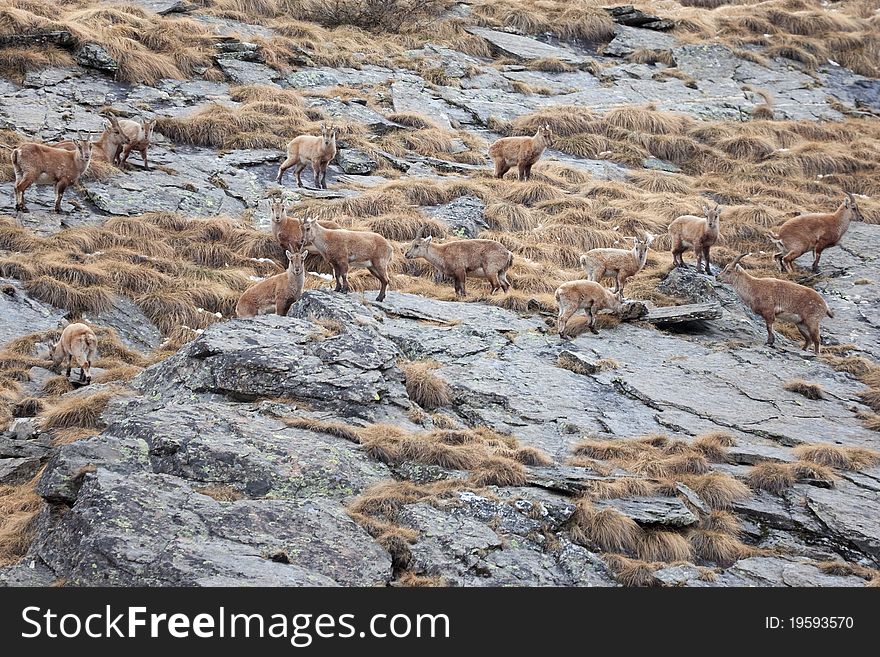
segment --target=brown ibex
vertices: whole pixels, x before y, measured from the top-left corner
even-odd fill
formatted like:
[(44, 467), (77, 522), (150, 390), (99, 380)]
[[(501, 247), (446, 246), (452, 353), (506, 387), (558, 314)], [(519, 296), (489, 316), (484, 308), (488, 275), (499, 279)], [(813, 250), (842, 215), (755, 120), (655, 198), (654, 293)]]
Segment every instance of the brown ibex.
[(80, 135), (80, 139), (75, 140), (73, 151), (34, 143), (24, 143), (12, 151), (12, 163), (15, 176), (14, 194), (17, 211), (28, 212), (24, 199), (24, 191), (34, 184), (54, 184), (56, 193), (54, 208), (56, 213), (61, 213), (61, 202), (64, 191), (71, 185), (75, 184), (88, 169), (91, 159), (92, 143)]
[(494, 177), (503, 178), (507, 171), (513, 166), (517, 166), (519, 180), (528, 180), (531, 176), (532, 167), (540, 158), (545, 148), (551, 144), (553, 136), (549, 125), (540, 126), (533, 137), (523, 136), (507, 137), (496, 140), (490, 147), (488, 153), (494, 163)]
[(458, 296), (466, 296), (465, 284), (467, 275), (484, 278), (490, 283), (492, 293), (501, 288), (505, 293), (510, 287), (506, 274), (513, 262), (513, 254), (498, 241), (482, 239), (457, 240), (443, 244), (433, 244), (432, 236), (416, 238), (405, 255), (406, 259), (424, 258), (442, 275), (453, 278), (455, 291)]
[(305, 267), (304, 262), (309, 252), (302, 250), (295, 253), (287, 250), (288, 266), (286, 271), (268, 278), (247, 289), (241, 296), (236, 306), (236, 317), (252, 317), (262, 313), (270, 313), (273, 309), (278, 315), (285, 316), (292, 305), (302, 297), (305, 279)]
[(618, 312), (622, 303), (622, 297), (620, 293), (613, 293), (599, 283), (585, 280), (575, 280), (563, 284), (554, 292), (559, 312), (557, 324), (558, 333), (562, 339), (567, 339), (566, 326), (571, 317), (580, 310), (584, 310), (589, 319), (588, 328), (594, 334), (598, 333), (595, 324), (597, 316), (601, 310), (609, 310), (613, 312)]
[(668, 233), (672, 241), (672, 251), (675, 268), (685, 266), (682, 255), (689, 247), (695, 251), (697, 272), (701, 270), (701, 262), (705, 262), (705, 272), (711, 275), (710, 264), (710, 248), (718, 241), (721, 207), (717, 205), (713, 208), (702, 206), (706, 217), (698, 217), (694, 215), (683, 215), (678, 217), (669, 225)]
[(59, 367), (66, 359), (66, 377), (70, 377), (73, 363), (80, 368), (79, 381), (87, 384), (91, 383), (90, 367), (98, 357), (97, 347), (98, 343), (96, 335), (90, 327), (82, 323), (73, 323), (66, 326), (63, 331), (58, 342), (50, 346), (50, 354), (54, 368)]
[(836, 245), (847, 231), (852, 219), (864, 220), (852, 194), (847, 193), (841, 204), (834, 213), (815, 213), (803, 214), (788, 220), (779, 227), (776, 233), (770, 232), (771, 239), (780, 251), (774, 256), (781, 271), (793, 271), (793, 261), (808, 251), (815, 253), (811, 271), (817, 272), (820, 258), (824, 250)]
[(731, 285), (743, 303), (765, 321), (768, 337), (766, 344), (772, 347), (775, 342), (773, 326), (777, 318), (794, 323), (804, 340), (803, 349), (809, 349), (811, 344), (815, 353), (820, 354), (820, 321), (826, 317), (835, 317), (821, 295), (813, 289), (788, 281), (772, 278), (757, 278), (748, 274), (739, 264), (742, 259), (751, 254), (745, 253), (738, 256), (718, 274), (718, 279)]
[(381, 288), (376, 300), (380, 302), (384, 300), (389, 279), (387, 271), (393, 255), (393, 250), (390, 244), (383, 236), (373, 232), (363, 231), (353, 231), (342, 229), (328, 229), (312, 218), (304, 220), (302, 225), (304, 244), (313, 246), (328, 264), (332, 266), (336, 283), (335, 292), (349, 292), (348, 271), (353, 266), (366, 267), (371, 274), (380, 281)]
[(590, 281), (599, 282), (606, 277), (615, 277), (614, 293), (622, 292), (627, 281), (643, 269), (645, 265), (649, 248), (655, 239), (652, 234), (646, 233), (645, 239), (635, 238), (635, 243), (632, 249), (602, 248), (592, 249), (580, 257), (580, 263)]
[(283, 175), (288, 168), (295, 167), (294, 171), (298, 187), (304, 187), (300, 176), (307, 164), (311, 164), (317, 188), (327, 189), (326, 178), (328, 165), (336, 155), (337, 150), (336, 146), (337, 128), (321, 125), (321, 136), (300, 135), (292, 140), (287, 147), (287, 157), (280, 167), (277, 175), (276, 182), (281, 183)]

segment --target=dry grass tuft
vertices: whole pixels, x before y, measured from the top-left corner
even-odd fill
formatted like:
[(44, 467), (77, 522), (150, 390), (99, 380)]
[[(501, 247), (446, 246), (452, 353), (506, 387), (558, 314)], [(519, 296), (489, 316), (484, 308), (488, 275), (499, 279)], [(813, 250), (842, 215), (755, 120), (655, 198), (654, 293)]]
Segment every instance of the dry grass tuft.
[(569, 527), (572, 537), (576, 542), (590, 547), (594, 546), (606, 552), (621, 552), (635, 555), (638, 549), (643, 531), (636, 522), (612, 508), (606, 508), (599, 510), (587, 499), (581, 499), (577, 504), (577, 508), (570, 521)]
[(217, 501), (224, 502), (233, 502), (245, 499), (246, 496), (239, 490), (230, 486), (221, 484), (211, 484), (206, 486), (194, 487), (194, 491), (207, 496)]
[(692, 559), (691, 546), (686, 538), (678, 532), (655, 529), (648, 529), (641, 533), (637, 542), (636, 553), (639, 559), (651, 562), (665, 562), (688, 561)]
[(832, 444), (815, 444), (811, 445), (802, 445), (795, 448), (792, 452), (800, 459), (823, 466), (850, 471), (857, 471), (877, 465), (880, 461), (880, 452), (865, 448), (846, 447)]
[(112, 388), (85, 394), (63, 397), (58, 402), (51, 405), (39, 416), (44, 429), (53, 430), (70, 428), (99, 429), (102, 425), (100, 417), (111, 399), (123, 393), (122, 389)]
[(282, 419), (287, 425), (295, 428), (308, 430), (331, 435), (359, 444), (361, 439), (357, 428), (352, 426), (337, 422), (332, 422), (320, 420), (308, 417), (288, 417)]
[(624, 586), (631, 587), (647, 587), (662, 586), (661, 581), (654, 576), (654, 572), (666, 564), (650, 563), (630, 558), (617, 554), (607, 554), (602, 556), (610, 570), (615, 580)]
[(496, 456), (482, 460), (470, 478), (476, 486), (524, 486), (527, 482), (526, 472), (522, 464), (507, 458)]
[(36, 517), (43, 505), (43, 500), (35, 491), (37, 483), (42, 475), (42, 470), (29, 481), (18, 486), (0, 485), (0, 567), (12, 564), (19, 560), (26, 552), (30, 545), (33, 534), (33, 525)]
[(728, 567), (740, 559), (752, 555), (754, 550), (735, 537), (726, 532), (709, 529), (693, 529), (688, 532), (687, 539), (694, 555), (701, 559), (724, 567)]
[(442, 379), (432, 372), (440, 366), (436, 361), (415, 361), (398, 364), (404, 374), (407, 393), (411, 400), (425, 409), (432, 410), (444, 406), (448, 406), (451, 402), (451, 392), (447, 383)]
[(793, 379), (786, 382), (784, 385), (785, 390), (799, 394), (811, 400), (819, 400), (824, 398), (823, 390), (820, 384), (808, 382), (802, 379)]
[(707, 474), (685, 477), (682, 482), (699, 494), (706, 504), (713, 509), (722, 509), (729, 508), (736, 501), (744, 499), (750, 496), (750, 492), (747, 486), (729, 475), (717, 472), (712, 472)]

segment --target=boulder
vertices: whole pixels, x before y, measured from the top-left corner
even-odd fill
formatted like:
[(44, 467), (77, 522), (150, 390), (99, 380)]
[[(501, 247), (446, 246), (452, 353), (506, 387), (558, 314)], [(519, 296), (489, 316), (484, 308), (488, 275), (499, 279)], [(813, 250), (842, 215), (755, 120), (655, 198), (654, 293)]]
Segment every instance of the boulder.
[(119, 62), (114, 59), (104, 47), (96, 43), (85, 43), (78, 47), (74, 52), (74, 60), (80, 65), (85, 67), (99, 70), (110, 73), (115, 73), (119, 68)]
[(336, 161), (339, 166), (346, 174), (355, 175), (371, 175), (378, 165), (378, 163), (374, 158), (364, 151), (356, 148), (344, 148), (337, 151)]
[(489, 228), (485, 218), (485, 204), (478, 197), (471, 195), (466, 195), (457, 198), (444, 205), (424, 207), (424, 211), (430, 216), (444, 222), (454, 234), (469, 238), (476, 238), (480, 232)]

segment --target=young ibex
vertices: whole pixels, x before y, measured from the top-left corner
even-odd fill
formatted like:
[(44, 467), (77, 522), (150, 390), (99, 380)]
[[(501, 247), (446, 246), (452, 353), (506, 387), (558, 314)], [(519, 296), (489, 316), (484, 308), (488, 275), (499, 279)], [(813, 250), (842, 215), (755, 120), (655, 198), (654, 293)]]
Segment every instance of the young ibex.
[(532, 166), (539, 160), (545, 148), (551, 144), (553, 135), (549, 125), (540, 126), (533, 137), (520, 136), (500, 138), (490, 146), (488, 153), (494, 163), (494, 177), (503, 178), (507, 171), (513, 166), (517, 166), (519, 180), (528, 180), (531, 175)]
[(281, 183), (283, 175), (287, 169), (295, 166), (294, 173), (296, 177), (298, 187), (302, 187), (301, 174), (307, 164), (311, 164), (317, 188), (327, 189), (326, 178), (328, 165), (335, 158), (337, 150), (336, 146), (337, 128), (321, 125), (321, 136), (300, 135), (292, 140), (287, 147), (287, 159), (280, 165), (276, 182)]
[(774, 255), (781, 272), (787, 269), (793, 273), (793, 261), (808, 251), (815, 253), (811, 271), (817, 272), (821, 254), (824, 250), (837, 244), (846, 232), (853, 218), (864, 220), (852, 194), (846, 193), (842, 203), (833, 213), (815, 213), (803, 214), (788, 220), (779, 227), (776, 233), (770, 232), (771, 239), (780, 251)]
[[(92, 143), (92, 157), (94, 161), (101, 160), (115, 164), (115, 156), (118, 148), (129, 143), (129, 138), (122, 130), (116, 118), (112, 116), (105, 120), (104, 130), (98, 139)], [(64, 140), (52, 145), (57, 148), (62, 148), (69, 151), (75, 151), (75, 140)]]
[(581, 267), (586, 271), (588, 281), (599, 282), (606, 277), (615, 277), (614, 293), (622, 292), (628, 279), (635, 275), (643, 269), (647, 258), (648, 250), (655, 238), (652, 234), (646, 232), (645, 239), (635, 238), (633, 249), (601, 248), (592, 249), (580, 257)]
[(675, 268), (685, 266), (682, 255), (688, 248), (692, 248), (696, 256), (696, 268), (699, 273), (702, 261), (705, 265), (705, 272), (711, 275), (710, 264), (710, 248), (718, 241), (721, 207), (717, 205), (713, 208), (702, 206), (706, 217), (699, 217), (692, 215), (683, 215), (678, 217), (669, 225), (668, 233), (672, 241), (672, 251)]
[(71, 185), (75, 184), (87, 170), (91, 161), (92, 143), (80, 135), (80, 139), (75, 141), (73, 151), (34, 143), (24, 143), (12, 151), (12, 161), (15, 178), (14, 192), (17, 211), (28, 212), (24, 199), (24, 191), (34, 184), (54, 184), (56, 193), (54, 209), (56, 213), (61, 213), (61, 202), (64, 191)]
[(506, 274), (513, 262), (513, 254), (499, 242), (486, 239), (457, 240), (443, 244), (433, 244), (432, 236), (416, 238), (405, 255), (406, 259), (424, 258), (442, 275), (453, 278), (455, 291), (458, 296), (466, 296), (465, 286), (467, 274), (487, 279), (493, 293), (500, 288), (506, 293), (510, 287)]
[(309, 253), (305, 250), (294, 252), (287, 250), (288, 267), (286, 271), (268, 278), (247, 289), (241, 296), (236, 306), (236, 317), (251, 317), (264, 313), (270, 313), (274, 310), (278, 315), (285, 316), (292, 305), (302, 297), (305, 279), (305, 267), (304, 262)]
[(126, 166), (128, 158), (133, 150), (137, 150), (141, 155), (146, 170), (151, 170), (148, 161), (147, 153), (150, 145), (153, 132), (157, 121), (155, 120), (145, 120), (141, 123), (133, 120), (123, 119), (118, 122), (122, 131), (130, 141), (116, 150), (113, 162), (123, 168)]
[(372, 275), (379, 280), (381, 288), (376, 300), (380, 302), (384, 300), (389, 280), (387, 270), (392, 258), (393, 250), (390, 244), (383, 236), (373, 232), (326, 228), (314, 219), (305, 219), (302, 225), (303, 238), (305, 245), (313, 245), (326, 262), (332, 266), (336, 283), (335, 292), (349, 292), (348, 272), (351, 266), (365, 266)]
[(73, 363), (80, 368), (79, 381), (87, 384), (91, 383), (90, 367), (98, 357), (97, 347), (98, 343), (96, 335), (90, 327), (82, 323), (73, 323), (66, 326), (62, 332), (59, 342), (50, 346), (50, 356), (56, 369), (66, 360), (66, 377), (70, 377)]
[[(271, 229), (273, 235), (282, 248), (293, 251), (303, 248), (302, 220), (294, 217), (290, 217), (286, 214), (290, 206), (278, 200), (270, 202)], [(324, 228), (332, 230), (342, 228), (333, 220), (321, 220), (317, 222)], [(319, 253), (313, 245), (309, 245), (305, 248), (312, 254)]]
[(744, 304), (764, 319), (768, 334), (767, 345), (773, 347), (775, 340), (773, 325), (777, 318), (793, 322), (804, 339), (803, 349), (809, 349), (811, 343), (815, 353), (820, 354), (820, 338), (819, 323), (825, 317), (835, 317), (821, 295), (813, 289), (788, 281), (772, 278), (755, 278), (748, 274), (739, 264), (741, 259), (751, 254), (746, 253), (740, 255), (718, 275), (718, 279), (731, 285)]
[(615, 313), (619, 311), (622, 303), (622, 297), (620, 293), (613, 293), (608, 289), (596, 282), (584, 280), (575, 280), (563, 284), (555, 291), (555, 295), (559, 312), (557, 326), (560, 337), (566, 340), (566, 326), (571, 317), (580, 310), (584, 310), (589, 318), (588, 329), (595, 334), (599, 333), (595, 327), (596, 318), (601, 310), (609, 310)]

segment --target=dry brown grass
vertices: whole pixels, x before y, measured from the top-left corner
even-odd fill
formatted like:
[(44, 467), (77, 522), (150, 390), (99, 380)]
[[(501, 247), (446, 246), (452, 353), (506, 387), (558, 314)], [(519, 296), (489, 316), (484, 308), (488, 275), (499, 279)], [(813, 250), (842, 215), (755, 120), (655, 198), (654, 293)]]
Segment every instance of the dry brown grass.
[(433, 372), (441, 365), (434, 361), (413, 361), (398, 363), (404, 374), (407, 393), (411, 400), (423, 408), (429, 410), (434, 410), (440, 407), (447, 406), (451, 403), (451, 392), (447, 383)]
[(811, 400), (819, 400), (824, 398), (823, 389), (819, 384), (809, 382), (802, 379), (793, 379), (785, 382), (784, 386), (785, 390), (801, 395)]
[(747, 482), (750, 488), (764, 490), (778, 495), (784, 492), (800, 481), (818, 480), (833, 487), (834, 481), (834, 474), (827, 466), (804, 460), (792, 463), (763, 462), (753, 466), (747, 477)]
[(661, 582), (654, 576), (654, 572), (666, 564), (649, 563), (617, 554), (605, 554), (603, 558), (610, 570), (615, 580), (624, 586), (631, 587), (648, 587), (661, 586)]
[(606, 552), (621, 552), (633, 555), (638, 550), (643, 532), (637, 523), (630, 518), (611, 508), (597, 509), (588, 499), (582, 499), (577, 503), (577, 508), (570, 521), (570, 531), (574, 540), (579, 543), (598, 548)]
[(80, 394), (72, 396), (65, 396), (45, 410), (40, 416), (41, 423), (44, 429), (53, 430), (70, 428), (97, 429), (102, 427), (100, 417), (111, 399), (122, 394), (123, 390), (115, 387), (86, 394)]
[(245, 495), (240, 491), (230, 486), (221, 484), (212, 484), (204, 486), (194, 487), (194, 491), (207, 496), (217, 501), (224, 502), (232, 502), (245, 499)]
[[(188, 18), (176, 16), (164, 18), (133, 4), (108, 5), (88, 2), (66, 2), (61, 5), (6, 0), (0, 6), (3, 19), (0, 23), (0, 35), (67, 30), (73, 35), (73, 44), (98, 43), (120, 64), (115, 77), (124, 82), (152, 84), (163, 78), (181, 79), (193, 75), (200, 69), (214, 66), (211, 56), (214, 39), (212, 30), (204, 24)], [(6, 76), (19, 80), (26, 72), (52, 65), (64, 65), (72, 62), (69, 53), (58, 47), (50, 45), (38, 48), (0, 48), (0, 70)]]
[(880, 452), (871, 449), (850, 447), (830, 444), (814, 444), (810, 445), (802, 445), (795, 448), (793, 452), (799, 459), (823, 466), (850, 471), (857, 471), (877, 465), (880, 461)]
[(4, 485), (0, 486), (0, 567), (9, 565), (19, 560), (25, 553), (30, 545), (33, 532), (33, 523), (43, 504), (42, 498), (35, 492), (36, 485), (42, 475), (42, 470), (29, 481), (21, 485), (16, 486)]

